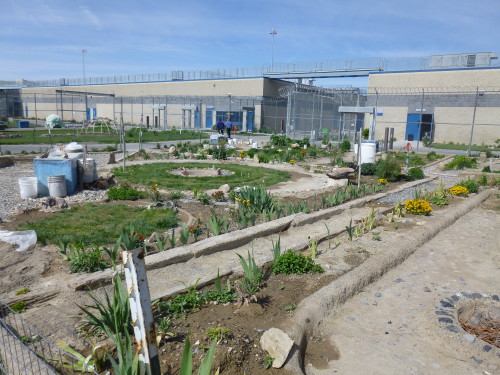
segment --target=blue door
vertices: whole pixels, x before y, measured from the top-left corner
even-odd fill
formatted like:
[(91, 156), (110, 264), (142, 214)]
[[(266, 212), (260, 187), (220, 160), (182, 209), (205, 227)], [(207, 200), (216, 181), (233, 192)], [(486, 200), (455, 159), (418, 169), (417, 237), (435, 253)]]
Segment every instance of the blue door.
[(421, 121), (421, 115), (419, 114), (408, 114), (407, 117), (407, 122), (406, 129), (405, 140), (412, 141), (420, 140), (419, 133), (419, 125)]
[(86, 120), (89, 121), (91, 120), (91, 112), (90, 110), (92, 109), (88, 108), (87, 107), (86, 114)]
[(206, 113), (206, 128), (211, 129), (212, 129), (213, 125), (213, 111), (211, 110), (207, 110)]
[(247, 119), (246, 117), (247, 125), (247, 131), (249, 132), (253, 132), (254, 120), (254, 112), (252, 111), (247, 111)]
[(201, 115), (199, 110), (195, 110), (194, 115), (194, 128), (200, 128), (201, 126)]

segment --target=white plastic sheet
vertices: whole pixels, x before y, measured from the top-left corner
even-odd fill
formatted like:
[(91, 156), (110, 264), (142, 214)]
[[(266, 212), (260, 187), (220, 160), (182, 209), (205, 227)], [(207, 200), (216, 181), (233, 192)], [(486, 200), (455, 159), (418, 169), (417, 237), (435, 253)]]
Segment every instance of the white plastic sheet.
[(18, 248), (14, 251), (25, 251), (31, 246), (35, 245), (37, 241), (37, 236), (35, 230), (19, 231), (8, 231), (0, 230), (0, 240), (8, 243), (18, 245)]

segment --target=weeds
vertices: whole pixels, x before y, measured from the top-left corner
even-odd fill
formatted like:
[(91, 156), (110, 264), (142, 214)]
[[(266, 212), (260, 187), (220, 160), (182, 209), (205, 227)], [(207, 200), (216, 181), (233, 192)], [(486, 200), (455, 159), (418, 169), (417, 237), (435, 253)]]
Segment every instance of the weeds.
[(323, 271), (322, 267), (314, 263), (314, 261), (311, 256), (304, 256), (304, 255), (295, 253), (292, 249), (288, 249), (276, 259), (272, 266), (272, 269), (275, 274), (295, 274), (318, 273), (322, 273)]
[(226, 281), (226, 289), (222, 288), (222, 284), (220, 278), (219, 269), (217, 275), (215, 282), (214, 281), (215, 290), (206, 290), (204, 294), (204, 298), (209, 301), (215, 301), (221, 303), (225, 303), (232, 302), (237, 296), (233, 289), (229, 280)]
[(225, 215), (221, 217), (212, 212), (212, 216), (208, 219), (208, 225), (207, 225), (209, 228), (211, 233), (216, 236), (221, 234), (227, 232), (229, 224), (227, 220), (227, 216)]
[(19, 301), (14, 303), (9, 306), (13, 311), (17, 313), (21, 313), (27, 310), (28, 305), (27, 304), (25, 301)]
[(170, 315), (174, 319), (181, 317), (185, 318), (189, 312), (195, 308), (199, 307), (206, 303), (206, 299), (198, 293), (197, 289), (199, 281), (199, 278), (195, 283), (188, 286), (184, 283), (182, 283), (187, 289), (186, 293), (176, 295), (175, 297), (171, 298), (165, 302), (161, 301), (157, 304), (162, 314), (166, 314)]
[(31, 290), (28, 288), (23, 288), (17, 291), (16, 292), (15, 294), (16, 296), (23, 295), (29, 292)]
[(255, 294), (259, 291), (260, 287), (260, 283), (262, 278), (262, 274), (259, 268), (256, 264), (254, 257), (253, 257), (248, 250), (248, 262), (239, 254), (237, 254), (244, 272), (244, 278), (240, 281), (240, 285), (245, 293), (252, 299), (256, 300)]
[(212, 340), (214, 340), (218, 342), (224, 337), (229, 335), (230, 334), (230, 330), (226, 328), (222, 327), (211, 327), (213, 328), (209, 328), (206, 332), (208, 338)]

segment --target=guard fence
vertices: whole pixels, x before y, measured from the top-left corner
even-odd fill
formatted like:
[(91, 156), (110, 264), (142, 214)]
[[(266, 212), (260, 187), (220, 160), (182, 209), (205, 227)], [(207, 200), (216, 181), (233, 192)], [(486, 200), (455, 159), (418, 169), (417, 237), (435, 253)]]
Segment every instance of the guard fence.
[(0, 374), (4, 375), (31, 375), (80, 374), (84, 368), (86, 373), (97, 374), (82, 361), (51, 342), (43, 336), (32, 326), (17, 313), (0, 300)]

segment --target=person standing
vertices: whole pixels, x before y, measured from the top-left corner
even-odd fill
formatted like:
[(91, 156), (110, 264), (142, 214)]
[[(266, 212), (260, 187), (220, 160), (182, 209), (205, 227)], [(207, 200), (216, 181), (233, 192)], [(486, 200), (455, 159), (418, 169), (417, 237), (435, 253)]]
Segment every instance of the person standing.
[(217, 123), (216, 125), (218, 133), (222, 135), (224, 134), (224, 130), (225, 126), (223, 121), (222, 120), (221, 118)]
[(231, 138), (231, 134), (232, 124), (229, 118), (228, 118), (226, 122), (224, 124), (225, 127), (227, 132), (228, 138)]

